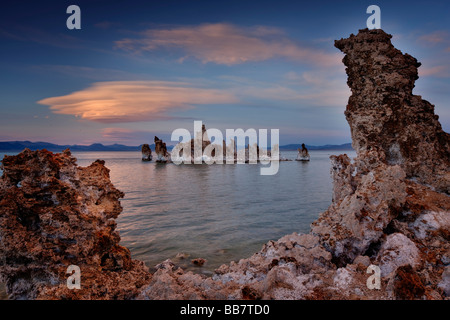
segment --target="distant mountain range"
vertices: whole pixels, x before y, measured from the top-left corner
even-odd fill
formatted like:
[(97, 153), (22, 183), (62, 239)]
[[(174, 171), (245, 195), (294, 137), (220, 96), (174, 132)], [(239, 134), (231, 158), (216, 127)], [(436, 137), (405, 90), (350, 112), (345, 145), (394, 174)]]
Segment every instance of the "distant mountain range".
[[(46, 142), (15, 141), (14, 141), (8, 141), (4, 142), (0, 142), (0, 151), (14, 152), (15, 151), (21, 151), (26, 148), (33, 150), (48, 149), (46, 150), (60, 152), (68, 148), (72, 151), (140, 151), (142, 145), (138, 146), (128, 146), (119, 144), (107, 145), (96, 143), (89, 145), (59, 145)], [(340, 145), (333, 145), (315, 146), (305, 145), (310, 150), (352, 150), (351, 143), (347, 143)], [(290, 144), (286, 145), (280, 146), (280, 151), (298, 150), (296, 148), (301, 148), (301, 144)], [(167, 150), (171, 150), (174, 146), (167, 146)], [(155, 145), (153, 144), (149, 147), (154, 150)]]
[[(307, 150), (353, 150), (351, 143), (345, 143), (347, 144), (337, 145), (328, 145), (318, 146), (306, 145)], [(280, 151), (283, 151), (296, 150), (299, 148), (301, 148), (301, 144), (288, 144), (290, 145), (286, 145), (280, 146)]]

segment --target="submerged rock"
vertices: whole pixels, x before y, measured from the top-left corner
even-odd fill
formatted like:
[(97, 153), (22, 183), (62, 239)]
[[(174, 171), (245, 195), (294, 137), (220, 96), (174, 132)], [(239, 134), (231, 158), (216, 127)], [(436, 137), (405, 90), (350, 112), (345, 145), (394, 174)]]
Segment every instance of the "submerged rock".
[(418, 67), (422, 64), (408, 54), (404, 54), (393, 46), (390, 40), (392, 36), (381, 30), (365, 30), (360, 31), (358, 35), (336, 41), (335, 46), (347, 55), (343, 59), (348, 77), (348, 85), (352, 91), (345, 114), (351, 130), (353, 148), (357, 151), (359, 161), (358, 166), (365, 170), (370, 170), (379, 165), (399, 165), (405, 172), (407, 178), (416, 178), (421, 184), (428, 184), (440, 191), (450, 193), (450, 178), (448, 170), (450, 166), (450, 141), (449, 134), (443, 131), (434, 110), (434, 106), (419, 96), (413, 94), (414, 83), (418, 78)]
[(202, 258), (197, 258), (192, 260), (191, 259), (192, 264), (193, 264), (200, 267), (204, 265), (205, 264), (207, 260)]

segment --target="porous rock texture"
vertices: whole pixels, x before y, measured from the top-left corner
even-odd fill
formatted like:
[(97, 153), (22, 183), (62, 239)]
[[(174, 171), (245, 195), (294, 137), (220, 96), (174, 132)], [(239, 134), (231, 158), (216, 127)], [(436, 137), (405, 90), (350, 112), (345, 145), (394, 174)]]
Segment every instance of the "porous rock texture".
[[(138, 289), (148, 282), (151, 276), (147, 268), (142, 262), (131, 259), (130, 252), (127, 248), (119, 245), (120, 237), (116, 229), (115, 219), (122, 210), (119, 200), (124, 195), (111, 184), (108, 170), (100, 159), (85, 168), (76, 165), (76, 160), (67, 150), (59, 154), (54, 154), (48, 151), (31, 151), (27, 149), (16, 156), (5, 156), (2, 162), (3, 175), (0, 181), (0, 274), (6, 285), (10, 298), (19, 299), (125, 299), (134, 297)], [(81, 271), (81, 290), (71, 290), (67, 289), (67, 270), (70, 265), (77, 265)]]
[[(344, 61), (352, 94), (345, 113), (351, 129), (354, 148), (358, 155), (353, 161), (346, 155), (332, 156), (333, 197), (330, 207), (314, 222), (310, 233), (286, 235), (277, 241), (270, 241), (251, 257), (219, 267), (211, 277), (186, 272), (169, 260), (160, 263), (151, 276), (139, 262), (130, 259), (128, 250), (119, 246), (114, 219), (120, 211), (120, 193), (111, 185), (104, 164), (96, 162), (87, 168), (76, 167), (68, 152), (58, 155), (45, 152), (34, 153), (27, 151), (15, 157), (7, 157), (4, 162), (4, 175), (0, 183), (0, 201), (1, 251), (7, 257), (0, 269), (12, 298), (99, 298), (174, 299), (450, 299), (450, 252), (449, 135), (442, 130), (431, 104), (412, 94), (419, 64), (414, 58), (395, 49), (390, 41), (391, 36), (380, 30), (366, 30), (336, 42), (336, 47), (345, 53)], [(81, 264), (91, 270), (84, 286), (90, 286), (90, 291), (70, 291), (62, 285), (68, 263)], [(368, 284), (376, 274), (374, 266), (380, 270), (380, 290)]]

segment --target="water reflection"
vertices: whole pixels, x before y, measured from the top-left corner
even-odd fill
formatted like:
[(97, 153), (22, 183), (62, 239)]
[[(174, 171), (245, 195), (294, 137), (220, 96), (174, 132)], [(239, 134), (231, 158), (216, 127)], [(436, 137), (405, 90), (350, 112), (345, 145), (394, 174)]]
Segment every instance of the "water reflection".
[[(281, 162), (279, 172), (272, 176), (260, 176), (260, 165), (239, 164), (235, 165), (190, 165), (158, 164), (154, 162), (141, 162), (140, 152), (96, 152), (74, 153), (78, 160), (78, 164), (85, 166), (98, 159), (103, 159), (110, 170), (111, 178), (116, 187), (125, 193), (125, 198), (121, 201), (124, 209), (117, 221), (123, 244), (131, 250), (133, 257), (145, 261), (150, 268), (168, 258), (185, 267), (197, 272), (210, 273), (221, 264), (247, 257), (259, 250), (269, 240), (275, 240), (286, 234), (294, 232), (308, 232), (310, 223), (316, 219), (319, 213), (325, 210), (331, 202), (330, 151), (311, 151), (311, 162)], [(193, 266), (189, 261), (198, 257), (206, 258), (208, 262), (201, 268)], [(295, 159), (296, 152), (284, 152), (283, 157)], [(186, 259), (176, 258), (179, 253), (185, 253)]]

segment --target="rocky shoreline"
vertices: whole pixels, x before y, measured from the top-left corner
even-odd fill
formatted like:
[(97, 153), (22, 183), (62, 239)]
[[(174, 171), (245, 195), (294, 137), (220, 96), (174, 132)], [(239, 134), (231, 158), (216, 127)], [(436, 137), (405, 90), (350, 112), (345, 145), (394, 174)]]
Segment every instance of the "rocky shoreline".
[[(109, 171), (100, 160), (84, 168), (77, 165), (69, 150), (57, 155), (44, 150), (34, 152), (26, 150), (16, 156), (6, 156), (3, 161), (3, 175), (0, 181), (0, 273), (11, 299), (439, 299), (450, 299), (450, 135), (443, 131), (432, 104), (412, 94), (419, 64), (416, 59), (395, 49), (391, 43), (391, 36), (380, 30), (365, 30), (335, 42), (335, 46), (345, 53), (344, 62), (348, 76), (348, 84), (352, 91), (345, 113), (351, 129), (353, 147), (358, 155), (353, 161), (346, 155), (332, 156), (333, 199), (331, 206), (313, 223), (310, 234), (291, 234), (265, 244), (261, 250), (248, 258), (219, 267), (211, 277), (185, 272), (168, 259), (157, 266), (152, 274), (143, 263), (132, 259), (128, 249), (119, 245), (120, 240), (115, 220), (122, 210), (119, 200), (124, 195), (110, 183)], [(69, 290), (66, 285), (68, 265), (79, 265), (82, 275), (81, 290)], [(380, 269), (380, 288), (371, 288), (368, 283), (370, 265)]]

